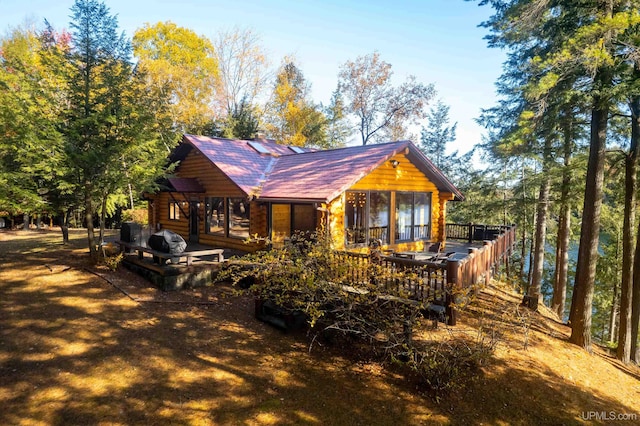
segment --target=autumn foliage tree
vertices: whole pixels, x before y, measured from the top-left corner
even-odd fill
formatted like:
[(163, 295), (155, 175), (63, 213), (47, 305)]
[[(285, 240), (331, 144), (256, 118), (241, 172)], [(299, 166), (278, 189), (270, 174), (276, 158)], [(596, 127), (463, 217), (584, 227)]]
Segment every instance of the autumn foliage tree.
[(135, 32), (133, 39), (133, 51), (139, 62), (139, 68), (146, 74), (149, 86), (171, 100), (169, 111), (174, 130), (178, 133), (202, 133), (202, 129), (216, 118), (217, 112), (213, 109), (219, 77), (218, 61), (212, 42), (204, 36), (200, 36), (188, 28), (180, 27), (171, 22), (159, 22), (154, 25), (147, 24)]
[(356, 125), (363, 145), (373, 142), (385, 140), (397, 140), (405, 138), (408, 133), (408, 126), (426, 117), (426, 106), (436, 93), (433, 85), (425, 85), (417, 82), (414, 76), (409, 76), (406, 81), (397, 87), (392, 85), (392, 66), (381, 59), (379, 53), (375, 52), (368, 55), (358, 57), (353, 61), (348, 61), (342, 66), (338, 75), (338, 87), (344, 98), (347, 112), (356, 118)]
[(298, 66), (290, 58), (286, 58), (277, 74), (272, 96), (267, 106), (267, 132), (279, 142), (287, 145), (302, 146), (323, 146), (326, 142), (326, 118), (318, 106), (310, 100), (310, 85), (306, 80)]

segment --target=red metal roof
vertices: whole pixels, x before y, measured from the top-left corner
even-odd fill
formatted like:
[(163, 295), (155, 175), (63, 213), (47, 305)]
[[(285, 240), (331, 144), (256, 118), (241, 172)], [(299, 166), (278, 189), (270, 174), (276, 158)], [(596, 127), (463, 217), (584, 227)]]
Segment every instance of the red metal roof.
[(199, 182), (196, 178), (183, 178), (174, 177), (166, 179), (172, 187), (176, 192), (189, 193), (201, 193), (205, 192), (205, 189)]
[[(243, 191), (249, 195), (255, 195), (256, 190), (260, 187), (266, 177), (266, 173), (278, 156), (295, 154), (286, 146), (277, 144), (269, 140), (257, 140), (253, 141), (237, 140), (190, 135), (184, 135), (184, 139), (204, 155), (213, 163)], [(257, 143), (272, 154), (262, 154), (250, 145)]]
[(329, 201), (340, 195), (345, 190), (370, 173), (386, 160), (407, 147), (409, 142), (397, 142), (366, 146), (359, 146), (314, 152), (290, 156), (281, 157), (274, 166), (260, 193), (260, 198), (303, 199)]
[[(410, 160), (441, 190), (454, 193), (458, 199), (463, 199), (462, 194), (424, 155), (411, 141), (403, 141), (319, 151), (306, 150), (302, 153), (296, 153), (287, 146), (278, 144), (268, 140), (248, 141), (185, 135), (183, 142), (194, 147), (204, 155), (244, 192), (259, 199), (263, 199), (331, 201), (340, 194), (394, 155), (407, 149)], [(186, 154), (184, 148), (180, 155), (174, 155), (174, 159), (182, 159)], [(175, 152), (180, 151), (180, 146)]]

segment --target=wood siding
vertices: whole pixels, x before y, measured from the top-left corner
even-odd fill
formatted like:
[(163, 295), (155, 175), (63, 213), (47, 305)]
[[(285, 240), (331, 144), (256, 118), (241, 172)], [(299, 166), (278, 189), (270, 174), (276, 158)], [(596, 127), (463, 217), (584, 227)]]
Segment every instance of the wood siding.
[[(222, 247), (245, 251), (254, 251), (262, 247), (262, 244), (246, 244), (243, 239), (216, 235), (207, 234), (205, 224), (205, 197), (240, 198), (246, 197), (243, 191), (228, 178), (220, 170), (201, 154), (193, 149), (180, 164), (176, 172), (177, 177), (188, 178), (196, 178), (205, 189), (205, 193), (188, 194), (172, 193), (163, 192), (156, 194), (151, 208), (153, 212), (149, 216), (154, 217), (153, 226), (165, 228), (180, 234), (185, 240), (189, 241), (189, 201), (201, 203), (198, 210), (199, 228), (199, 243), (216, 247)], [(250, 235), (267, 236), (267, 219), (266, 208), (263, 203), (250, 202)], [(181, 203), (188, 203), (183, 206), (184, 214), (181, 210), (179, 220), (169, 220), (169, 204), (172, 200), (171, 195)]]
[(440, 201), (439, 203), (440, 207), (439, 221), (437, 225), (439, 230), (440, 239), (438, 240), (446, 244), (446, 205), (448, 201), (454, 200), (455, 196), (453, 193), (441, 192), (439, 197)]
[[(188, 240), (190, 227), (189, 214), (189, 202), (200, 202), (198, 211), (199, 223), (199, 243), (216, 247), (223, 247), (246, 251), (254, 251), (264, 246), (260, 244), (246, 244), (243, 239), (207, 234), (205, 227), (205, 197), (239, 198), (247, 196), (214, 165), (196, 150), (192, 150), (178, 167), (176, 175), (185, 178), (196, 178), (207, 192), (200, 194), (158, 193), (149, 204), (149, 212), (150, 224), (168, 229), (178, 233)], [(391, 193), (390, 225), (391, 247), (397, 250), (423, 250), (425, 241), (395, 243), (393, 239), (395, 235), (395, 201), (397, 192), (424, 192), (431, 193), (431, 241), (444, 241), (445, 217), (446, 202), (453, 199), (453, 193), (440, 193), (436, 187), (415, 165), (410, 162), (403, 152), (392, 158), (400, 163), (395, 169), (389, 160), (355, 183), (349, 191), (387, 191)], [(327, 224), (336, 249), (345, 249), (344, 215), (345, 201), (344, 193), (330, 203), (321, 207), (329, 210), (328, 222), (325, 213), (317, 214), (318, 225), (324, 230)], [(270, 228), (269, 220), (270, 214), (268, 210), (271, 204), (253, 201), (250, 205), (250, 236), (268, 237), (269, 236), (279, 241), (283, 238), (281, 226), (275, 226), (274, 235), (268, 235)], [(169, 204), (174, 198), (183, 207), (178, 220), (169, 220)]]
[[(442, 200), (447, 200), (452, 194), (445, 193), (441, 194), (435, 185), (406, 157), (404, 153), (400, 153), (365, 176), (351, 187), (349, 191), (389, 191), (391, 195), (391, 209), (390, 226), (391, 244), (384, 247), (391, 247), (397, 250), (423, 250), (425, 241), (404, 242), (396, 244), (393, 239), (395, 235), (395, 208), (396, 192), (426, 192), (431, 193), (431, 241), (441, 241), (444, 234), (444, 212), (445, 204)], [(345, 249), (344, 221), (345, 195), (340, 196), (329, 204), (332, 240), (337, 249)], [(395, 169), (392, 165), (391, 160), (396, 160), (399, 164)]]

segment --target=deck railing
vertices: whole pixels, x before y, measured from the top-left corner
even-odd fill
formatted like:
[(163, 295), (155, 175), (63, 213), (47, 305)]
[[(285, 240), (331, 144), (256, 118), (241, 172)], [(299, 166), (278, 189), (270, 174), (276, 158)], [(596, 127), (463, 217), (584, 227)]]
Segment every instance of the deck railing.
[(467, 224), (463, 224), (447, 223), (445, 229), (446, 239), (457, 240), (462, 240), (472, 244), (475, 241), (490, 241), (496, 239), (501, 234), (507, 231), (516, 225), (490, 225), (469, 223)]
[(360, 284), (373, 284), (403, 294), (409, 299), (420, 300), (444, 304), (445, 300), (447, 283), (447, 269), (434, 262), (428, 262), (385, 256), (379, 256), (373, 257), (367, 254), (341, 251), (337, 251), (332, 254), (335, 267), (330, 272), (332, 281), (356, 287)]
[[(407, 298), (444, 306), (446, 310), (447, 323), (454, 326), (456, 322), (455, 300), (456, 295), (483, 281), (488, 283), (499, 266), (505, 263), (512, 254), (516, 240), (516, 225), (502, 226), (447, 224), (447, 230), (452, 232), (453, 237), (448, 233), (448, 239), (460, 239), (484, 242), (481, 247), (469, 248), (467, 254), (462, 256), (458, 253), (454, 256), (438, 261), (429, 261), (408, 259), (391, 256), (376, 256), (374, 260), (371, 255), (349, 252), (334, 252), (336, 265), (343, 266), (334, 270), (335, 279), (341, 283), (356, 286), (362, 283), (375, 283), (386, 288), (403, 291)], [(399, 270), (412, 273), (397, 274)], [(480, 237), (494, 237), (489, 239)]]

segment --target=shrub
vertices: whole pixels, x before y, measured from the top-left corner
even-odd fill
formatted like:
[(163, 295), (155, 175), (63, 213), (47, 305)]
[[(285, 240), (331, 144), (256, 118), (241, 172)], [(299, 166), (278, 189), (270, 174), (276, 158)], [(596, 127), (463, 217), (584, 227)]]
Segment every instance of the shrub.
[(281, 249), (258, 252), (231, 263), (221, 278), (230, 278), (242, 293), (249, 294), (262, 302), (269, 301), (283, 316), (305, 314), (311, 338), (310, 351), (318, 341), (348, 341), (340, 348), (368, 357), (372, 356), (402, 364), (406, 371), (437, 392), (447, 391), (456, 387), (466, 376), (475, 374), (478, 367), (494, 348), (483, 338), (475, 342), (454, 340), (417, 346), (413, 338), (413, 331), (419, 324), (429, 302), (412, 300), (402, 286), (390, 284), (412, 280), (416, 284), (420, 278), (409, 269), (395, 268), (384, 268), (376, 261), (377, 257), (335, 252), (327, 240), (315, 234), (311, 236), (295, 236)]
[(287, 313), (304, 313), (313, 336), (312, 347), (318, 336), (331, 332), (356, 338), (377, 351), (389, 353), (396, 347), (410, 343), (412, 329), (425, 306), (424, 302), (410, 300), (402, 288), (379, 285), (383, 282), (397, 282), (414, 274), (408, 271), (387, 271), (366, 256), (349, 255), (332, 250), (328, 240), (315, 235), (294, 235), (283, 249), (265, 251), (244, 257), (242, 262), (234, 262), (227, 274), (235, 284), (253, 282), (252, 286), (244, 291), (261, 300), (273, 302)]
[(148, 209), (128, 209), (122, 211), (122, 222), (135, 222), (145, 226), (148, 225)]
[(465, 384), (479, 375), (481, 366), (491, 358), (497, 344), (496, 334), (487, 335), (480, 331), (476, 339), (470, 339), (467, 335), (428, 343), (418, 347), (411, 348), (409, 359), (406, 364), (419, 381), (420, 385), (428, 387), (437, 401), (442, 395), (462, 388)]

